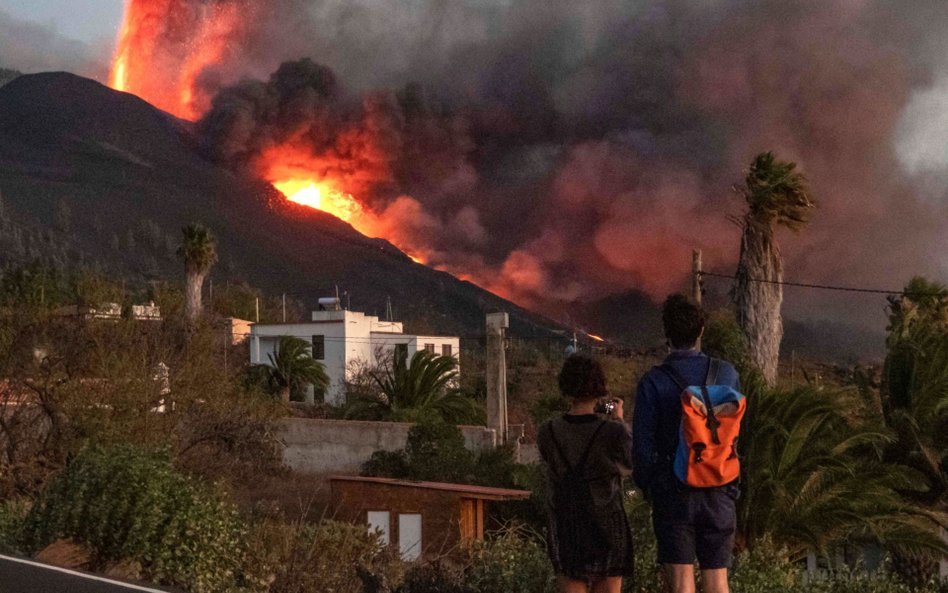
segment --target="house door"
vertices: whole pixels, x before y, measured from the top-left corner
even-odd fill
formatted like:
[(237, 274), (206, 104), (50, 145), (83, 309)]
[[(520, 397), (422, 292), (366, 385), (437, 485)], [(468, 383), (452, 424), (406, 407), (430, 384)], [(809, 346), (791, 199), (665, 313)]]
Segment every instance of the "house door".
[(399, 551), (403, 560), (409, 561), (416, 560), (421, 557), (422, 547), (422, 518), (420, 514), (399, 514), (398, 532), (399, 546)]

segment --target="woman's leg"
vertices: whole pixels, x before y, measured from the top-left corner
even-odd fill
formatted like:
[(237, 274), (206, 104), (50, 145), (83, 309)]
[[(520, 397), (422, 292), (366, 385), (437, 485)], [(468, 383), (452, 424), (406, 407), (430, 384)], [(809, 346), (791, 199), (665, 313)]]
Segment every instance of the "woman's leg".
[(622, 577), (603, 577), (605, 578), (594, 579), (592, 582), (591, 593), (621, 593), (622, 583)]
[(566, 576), (557, 576), (560, 593), (589, 593), (587, 581), (574, 579)]

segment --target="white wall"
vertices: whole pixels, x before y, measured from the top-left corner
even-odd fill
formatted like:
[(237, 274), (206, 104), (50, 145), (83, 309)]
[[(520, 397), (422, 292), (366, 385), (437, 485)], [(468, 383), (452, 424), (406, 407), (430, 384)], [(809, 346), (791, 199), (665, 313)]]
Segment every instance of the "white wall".
[[(454, 357), (459, 358), (459, 338), (443, 336), (414, 336), (401, 333), (403, 328), (401, 323), (380, 321), (376, 316), (367, 316), (360, 312), (341, 311), (316, 311), (312, 313), (313, 322), (290, 324), (256, 324), (251, 327), (251, 342), (250, 355), (252, 364), (270, 364), (268, 354), (275, 353), (281, 336), (296, 336), (311, 343), (313, 335), (324, 335), (325, 356), (322, 360), (330, 380), (330, 386), (326, 394), (326, 402), (339, 404), (344, 403), (346, 375), (359, 366), (374, 366), (379, 362), (375, 355), (389, 356), (396, 344), (406, 344), (409, 358), (427, 343), (435, 344), (435, 353), (441, 355), (443, 344), (450, 344)], [(312, 388), (306, 396), (309, 401), (312, 397)]]

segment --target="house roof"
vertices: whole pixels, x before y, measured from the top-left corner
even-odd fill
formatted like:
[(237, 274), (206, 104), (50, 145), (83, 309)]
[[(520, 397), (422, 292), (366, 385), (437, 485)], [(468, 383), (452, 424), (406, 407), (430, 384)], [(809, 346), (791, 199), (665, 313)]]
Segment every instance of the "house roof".
[(516, 500), (527, 499), (532, 495), (530, 491), (479, 486), (463, 484), (419, 481), (403, 480), (379, 477), (351, 476), (336, 475), (327, 477), (330, 482), (353, 482), (370, 483), (391, 486), (456, 492), (470, 497), (488, 500)]

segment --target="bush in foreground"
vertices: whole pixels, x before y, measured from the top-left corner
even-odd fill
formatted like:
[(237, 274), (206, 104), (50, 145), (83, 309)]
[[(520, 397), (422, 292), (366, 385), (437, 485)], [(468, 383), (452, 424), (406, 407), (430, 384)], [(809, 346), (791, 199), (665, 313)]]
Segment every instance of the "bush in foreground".
[(167, 456), (127, 446), (87, 451), (79, 454), (39, 497), (26, 519), (23, 529), (23, 542), (27, 550), (36, 552), (57, 539), (68, 538), (87, 544), (93, 551), (92, 565), (102, 567), (105, 563), (131, 560), (141, 563), (143, 577), (154, 582), (183, 587), (194, 593), (211, 593), (227, 591), (235, 585), (245, 552), (242, 542), (245, 532), (234, 508), (215, 491), (176, 471)]

